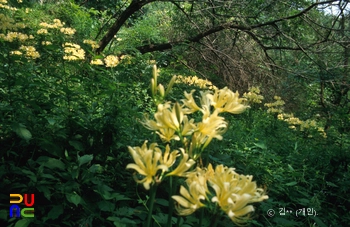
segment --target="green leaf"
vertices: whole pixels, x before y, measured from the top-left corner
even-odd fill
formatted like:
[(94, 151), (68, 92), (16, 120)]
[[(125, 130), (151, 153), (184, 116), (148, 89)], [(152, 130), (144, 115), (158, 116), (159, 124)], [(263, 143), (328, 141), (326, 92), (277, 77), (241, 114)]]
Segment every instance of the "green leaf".
[(65, 168), (65, 164), (61, 161), (57, 159), (51, 158), (49, 158), (49, 159), (45, 164), (46, 167), (50, 169), (59, 168), (57, 169), (64, 170)]
[(163, 206), (168, 207), (169, 205), (169, 201), (164, 199), (156, 199), (155, 203), (158, 204), (162, 205)]
[(83, 144), (79, 141), (75, 140), (71, 140), (70, 139), (69, 144), (75, 148), (76, 150), (80, 151), (84, 151), (84, 147)]
[(294, 172), (295, 171), (293, 167), (289, 164), (288, 163), (288, 168), (289, 170)]
[(255, 146), (263, 150), (266, 150), (267, 148), (267, 146), (263, 143), (254, 143)]
[(25, 140), (28, 141), (32, 138), (32, 135), (29, 130), (26, 129), (24, 125), (17, 123), (13, 123), (11, 126), (12, 130), (20, 137)]
[(317, 217), (315, 216), (311, 216), (311, 220), (312, 218), (315, 222), (317, 224), (313, 226), (326, 227), (328, 226)]
[(99, 164), (93, 164), (89, 169), (90, 172), (94, 173), (98, 172), (96, 173), (101, 173), (103, 171), (103, 167)]
[(302, 205), (305, 206), (305, 207), (309, 205), (310, 201), (308, 199), (302, 198), (297, 200), (301, 206)]
[(115, 208), (115, 204), (107, 201), (101, 201), (97, 203), (98, 207), (103, 211), (105, 211), (112, 212)]
[(37, 179), (36, 175), (32, 172), (28, 170), (23, 169), (22, 172), (34, 182), (37, 182)]
[(54, 125), (56, 122), (56, 120), (52, 118), (47, 118), (47, 120), (50, 125)]
[(48, 218), (54, 220), (58, 218), (62, 213), (63, 215), (63, 206), (61, 205), (55, 205), (50, 211), (48, 214)]
[(297, 185), (297, 182), (294, 181), (292, 182), (287, 183), (284, 185), (289, 186), (293, 186)]
[(29, 226), (29, 225), (31, 221), (28, 219), (22, 219), (18, 221), (17, 221), (14, 227), (25, 227)]
[(67, 200), (72, 203), (76, 205), (77, 206), (80, 204), (82, 199), (81, 198), (78, 194), (75, 193), (75, 194), (66, 195)]
[(338, 186), (331, 182), (326, 181), (326, 184), (329, 186), (334, 187), (338, 187)]
[(79, 163), (79, 167), (84, 164), (88, 163), (89, 162), (93, 159), (93, 155), (84, 155), (80, 157), (79, 157), (78, 161)]
[(0, 210), (0, 219), (5, 220), (9, 219), (8, 218), (8, 210)]
[(38, 191), (43, 193), (45, 197), (45, 199), (46, 197), (49, 201), (51, 197), (51, 193), (49, 189), (46, 185), (40, 185), (36, 186), (36, 187)]

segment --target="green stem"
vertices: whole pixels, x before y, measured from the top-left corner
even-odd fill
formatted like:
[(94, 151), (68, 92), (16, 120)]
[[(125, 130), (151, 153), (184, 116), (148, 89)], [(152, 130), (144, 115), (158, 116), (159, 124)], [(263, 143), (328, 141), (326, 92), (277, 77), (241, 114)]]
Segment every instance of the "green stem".
[(156, 184), (155, 184), (151, 186), (150, 197), (149, 201), (150, 201), (149, 203), (148, 216), (147, 218), (146, 227), (151, 227), (151, 222), (153, 210), (155, 198), (156, 193), (157, 189), (157, 188)]
[(174, 203), (172, 199), (173, 191), (173, 178), (171, 175), (169, 178), (169, 209), (167, 223), (167, 227), (171, 227), (172, 225), (172, 217), (174, 205)]
[(180, 226), (181, 218), (179, 215), (177, 219), (176, 227), (179, 227)]
[(202, 223), (204, 216), (204, 209), (201, 209), (200, 212), (199, 225), (199, 227), (202, 227)]
[(218, 216), (219, 216), (217, 212), (213, 217), (212, 221), (210, 226), (212, 227), (216, 227), (218, 223)]

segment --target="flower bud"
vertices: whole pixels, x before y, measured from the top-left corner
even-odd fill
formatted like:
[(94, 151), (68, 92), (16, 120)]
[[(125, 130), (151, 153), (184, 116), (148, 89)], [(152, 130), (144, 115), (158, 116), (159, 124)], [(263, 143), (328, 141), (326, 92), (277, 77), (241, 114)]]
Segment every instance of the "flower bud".
[(165, 94), (164, 90), (164, 86), (161, 84), (158, 85), (158, 90), (160, 94), (160, 95), (163, 99)]
[(175, 74), (170, 81), (167, 87), (165, 94), (165, 96), (167, 96), (171, 90), (175, 82), (176, 78)]

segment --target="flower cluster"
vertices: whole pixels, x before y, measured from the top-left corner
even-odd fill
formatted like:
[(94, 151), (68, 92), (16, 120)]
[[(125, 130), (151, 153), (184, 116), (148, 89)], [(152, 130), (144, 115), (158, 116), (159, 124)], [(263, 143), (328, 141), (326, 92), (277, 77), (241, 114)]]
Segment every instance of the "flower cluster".
[(50, 24), (45, 22), (41, 22), (39, 25), (44, 28), (48, 28), (55, 29), (61, 28), (63, 27), (65, 23), (63, 23), (58, 19), (54, 19), (53, 22), (53, 24)]
[[(185, 92), (185, 99), (182, 100), (182, 105), (176, 103), (172, 105), (168, 102), (163, 104), (158, 105), (157, 111), (154, 115), (155, 120), (150, 120), (147, 115), (142, 123), (145, 127), (156, 132), (164, 142), (169, 142), (172, 140), (181, 140), (185, 143), (190, 142), (189, 153), (192, 158), (197, 159), (199, 155), (198, 151), (202, 151), (211, 141), (214, 138), (221, 140), (222, 138), (222, 134), (227, 130), (227, 123), (223, 117), (219, 116), (220, 113), (226, 112), (234, 114), (242, 113), (248, 107), (242, 103), (244, 99), (240, 98), (238, 92), (234, 93), (226, 87), (222, 89), (215, 89), (215, 92), (209, 91), (201, 92), (200, 106), (198, 106), (193, 97), (194, 90), (189, 93)], [(198, 111), (202, 112), (202, 122), (194, 123), (194, 119), (189, 119), (188, 115)], [(191, 136), (191, 141), (187, 141), (187, 136)]]
[[(248, 108), (244, 98), (240, 98), (238, 92), (233, 92), (226, 87), (222, 89), (214, 88), (214, 91), (208, 90), (200, 92), (199, 102), (195, 102), (194, 91), (184, 93), (185, 98), (179, 103), (164, 102), (157, 105), (157, 111), (151, 120), (147, 115), (141, 123), (148, 129), (156, 132), (166, 145), (164, 153), (154, 142), (148, 148), (145, 141), (142, 147), (128, 148), (135, 163), (128, 164), (126, 169), (133, 169), (138, 173), (134, 175), (136, 183), (142, 183), (147, 191), (153, 185), (161, 182), (164, 177), (171, 176), (185, 177), (186, 186), (180, 186), (180, 195), (171, 195), (171, 198), (177, 202), (176, 209), (179, 215), (189, 215), (203, 206), (215, 212), (219, 206), (229, 217), (234, 223), (241, 223), (247, 220), (248, 214), (255, 210), (251, 203), (263, 201), (268, 198), (264, 193), (263, 189), (257, 188), (256, 183), (252, 181), (252, 176), (246, 176), (237, 174), (234, 169), (219, 165), (214, 169), (210, 163), (206, 169), (198, 167), (194, 170), (190, 170), (203, 151), (214, 138), (220, 140), (227, 129), (227, 122), (220, 114), (225, 112), (233, 114), (240, 114)], [(154, 99), (160, 97), (164, 99), (175, 81), (176, 77), (171, 79), (166, 92), (162, 85), (157, 83), (157, 69), (154, 65), (151, 83), (152, 95)], [(201, 117), (201, 121), (197, 122), (190, 115), (197, 112)], [(171, 151), (169, 143), (173, 145), (180, 144), (180, 149)], [(155, 190), (151, 190), (151, 205), (154, 201)], [(152, 214), (152, 207), (149, 212), (148, 221)], [(203, 166), (201, 158), (197, 164)], [(175, 168), (174, 163), (178, 163)]]
[[(160, 183), (163, 177), (170, 176), (183, 176), (186, 171), (193, 165), (195, 164), (195, 161), (189, 158), (188, 154), (186, 154), (181, 148), (181, 155), (178, 150), (174, 150), (170, 152), (170, 146), (168, 145), (166, 146), (164, 154), (163, 153), (156, 143), (152, 143), (148, 148), (146, 140), (142, 146), (143, 147), (128, 147), (129, 151), (135, 162), (127, 165), (126, 169), (134, 169), (137, 173), (141, 175), (140, 177), (135, 175), (135, 181), (138, 183), (142, 183), (145, 189), (149, 190), (151, 185), (156, 183)], [(181, 156), (181, 160), (173, 170), (170, 169), (175, 165), (177, 159), (177, 158)]]
[[(207, 206), (209, 207), (213, 204), (217, 204), (228, 216), (235, 223), (240, 224), (246, 221), (249, 213), (254, 211), (254, 207), (250, 203), (259, 202), (269, 198), (264, 194), (264, 190), (261, 188), (257, 188), (256, 182), (252, 182), (252, 176), (241, 175), (235, 172), (233, 168), (229, 168), (222, 165), (217, 165), (215, 171), (210, 163), (207, 168), (203, 169), (197, 167), (196, 171), (188, 173), (186, 183), (188, 190), (183, 186), (181, 186), (180, 191), (181, 196), (177, 195), (171, 197), (178, 203), (176, 208), (178, 213), (181, 215), (189, 215), (201, 207)], [(209, 190), (210, 187), (214, 190)]]
[(206, 79), (205, 80), (201, 79), (196, 76), (185, 76), (180, 75), (176, 76), (176, 83), (184, 83), (190, 85), (196, 86), (202, 89), (217, 89), (215, 85), (212, 84), (212, 82)]
[(42, 45), (46, 46), (51, 45), (52, 45), (52, 42), (48, 41), (42, 41)]
[(96, 41), (90, 40), (84, 40), (83, 43), (85, 44), (89, 44), (90, 45), (92, 49), (97, 49), (99, 46)]
[(74, 35), (76, 31), (75, 29), (71, 28), (60, 28), (60, 32), (67, 35)]
[(8, 6), (7, 3), (8, 3), (7, 0), (0, 0), (0, 10), (1, 8), (13, 11), (17, 11), (18, 9), (17, 8)]
[(131, 64), (131, 58), (132, 60), (131, 56), (127, 55), (122, 55), (121, 57), (120, 55), (120, 60), (125, 64)]
[(90, 61), (90, 64), (93, 65), (104, 65), (103, 61), (100, 59), (94, 59)]
[(29, 39), (33, 39), (35, 38), (31, 35), (24, 34), (19, 32), (8, 32), (6, 36), (4, 34), (0, 34), (0, 39), (3, 39), (4, 41), (13, 42), (15, 40), (20, 40), (18, 41), (23, 42)]
[(84, 60), (85, 56), (85, 52), (79, 45), (71, 43), (67, 43), (63, 44), (65, 54), (63, 57), (64, 60), (72, 61), (79, 60)]
[(34, 59), (39, 58), (40, 56), (39, 52), (36, 51), (35, 47), (31, 46), (24, 46), (22, 45), (19, 49), (23, 51), (25, 51), (25, 55), (27, 58)]
[(276, 101), (272, 103), (265, 103), (265, 106), (269, 107), (268, 108), (267, 112), (270, 113), (282, 113), (283, 111), (283, 107), (285, 103), (281, 98), (282, 97), (276, 96), (274, 96), (274, 98)]
[(40, 29), (37, 31), (37, 34), (48, 34), (48, 30), (44, 28)]
[(104, 59), (106, 67), (111, 67), (111, 68), (115, 67), (119, 64), (119, 60), (117, 56), (111, 55), (109, 55)]
[(250, 88), (248, 93), (244, 93), (243, 96), (245, 99), (246, 97), (247, 103), (251, 104), (256, 103), (262, 103), (262, 100), (265, 98), (261, 95), (260, 94), (260, 89), (257, 87), (252, 87)]
[(19, 56), (23, 54), (23, 53), (17, 50), (15, 51), (10, 51), (10, 55), (18, 55)]
[(308, 119), (304, 121), (296, 117), (295, 118), (293, 114), (279, 113), (281, 114), (278, 114), (277, 118), (286, 122), (290, 125), (289, 128), (296, 130), (298, 126), (299, 128), (300, 126), (300, 131), (304, 131), (308, 129), (313, 129), (319, 131), (322, 136), (326, 138), (327, 136), (323, 128), (318, 126), (315, 120), (312, 120)]

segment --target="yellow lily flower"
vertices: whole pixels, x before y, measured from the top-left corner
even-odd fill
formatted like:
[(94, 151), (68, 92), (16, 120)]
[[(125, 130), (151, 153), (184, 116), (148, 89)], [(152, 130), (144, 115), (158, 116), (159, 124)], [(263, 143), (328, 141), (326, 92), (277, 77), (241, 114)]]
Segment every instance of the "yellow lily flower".
[(179, 152), (176, 150), (175, 150), (170, 153), (170, 147), (168, 143), (165, 150), (165, 151), (163, 155), (163, 157), (164, 158), (160, 159), (160, 163), (165, 165), (170, 168), (175, 162)]
[(187, 136), (192, 135), (192, 134), (196, 129), (197, 128), (195, 124), (194, 123), (194, 119), (192, 119), (189, 121), (188, 122), (188, 117), (185, 115), (183, 118), (183, 122), (182, 133), (181, 131), (182, 136)]
[(178, 131), (180, 131), (181, 125), (184, 118), (184, 113), (181, 107), (177, 102), (170, 111), (171, 104), (168, 102), (164, 104), (159, 104), (158, 107), (157, 112), (154, 114), (155, 120), (150, 120), (147, 115), (141, 123), (148, 129), (156, 132), (160, 137), (164, 141), (169, 142), (174, 139), (175, 140), (180, 140), (179, 136), (175, 134)]
[(208, 180), (210, 185), (215, 191), (215, 195), (212, 199), (212, 201), (218, 204), (224, 212), (226, 212), (230, 219), (234, 222), (239, 224), (245, 221), (248, 217), (247, 215), (254, 210), (253, 206), (248, 204), (255, 202), (259, 202), (268, 198), (264, 193), (263, 189), (257, 187), (255, 182), (252, 182), (252, 176), (248, 176), (240, 175), (235, 172), (233, 168), (228, 168), (221, 165), (216, 167), (213, 177)]
[(238, 92), (234, 93), (229, 89), (226, 87), (222, 89), (219, 89), (221, 90), (216, 89), (214, 94), (209, 94), (208, 96), (211, 100), (211, 104), (214, 108), (220, 112), (228, 112), (233, 114), (237, 114), (241, 113), (247, 109), (249, 107), (241, 103), (245, 100), (241, 98), (239, 98), (239, 94)]
[(196, 162), (192, 159), (189, 159), (189, 155), (186, 153), (185, 153), (184, 149), (180, 148), (180, 149), (182, 153), (182, 157), (180, 162), (176, 168), (171, 172), (166, 175), (167, 176), (184, 176), (187, 170), (191, 168), (195, 163)]
[(156, 133), (159, 135), (162, 140), (166, 142), (170, 142), (172, 140), (178, 140), (176, 141), (180, 140), (179, 136), (175, 134), (176, 131), (170, 128), (160, 128)]
[(227, 122), (225, 122), (224, 118), (219, 116), (218, 117), (218, 112), (215, 111), (214, 113), (209, 116), (203, 115), (203, 121), (197, 124), (197, 129), (195, 133), (197, 138), (197, 142), (199, 142), (203, 144), (202, 149), (203, 149), (208, 146), (208, 145), (214, 137), (215, 138), (219, 140), (223, 139), (222, 138), (222, 134), (226, 133), (227, 127)]
[(160, 170), (163, 172), (168, 171), (168, 167), (164, 164), (159, 164), (162, 156), (162, 151), (158, 148), (156, 143), (152, 143), (148, 149), (147, 146), (147, 141), (145, 141), (142, 147), (135, 147), (133, 148), (129, 146), (128, 149), (135, 162), (136, 163), (131, 163), (127, 165), (126, 169), (133, 169), (144, 177), (141, 179), (134, 177), (137, 183), (142, 183), (146, 190), (150, 190), (150, 185), (156, 182), (160, 178), (158, 170)]
[(196, 91), (194, 90), (193, 89), (190, 93), (184, 92), (184, 97), (185, 95), (186, 99), (182, 99), (183, 105), (189, 108), (184, 109), (184, 111), (186, 114), (190, 114), (195, 112), (201, 109), (196, 103), (193, 97), (193, 93)]
[(194, 181), (193, 183), (189, 185), (189, 191), (183, 186), (181, 184), (180, 190), (180, 194), (183, 196), (176, 195), (171, 197), (178, 203), (176, 207), (175, 207), (179, 215), (189, 215), (191, 214), (201, 207), (202, 207), (206, 206), (201, 202), (201, 200), (205, 200), (205, 192), (198, 190), (201, 187), (197, 187), (196, 183)]

